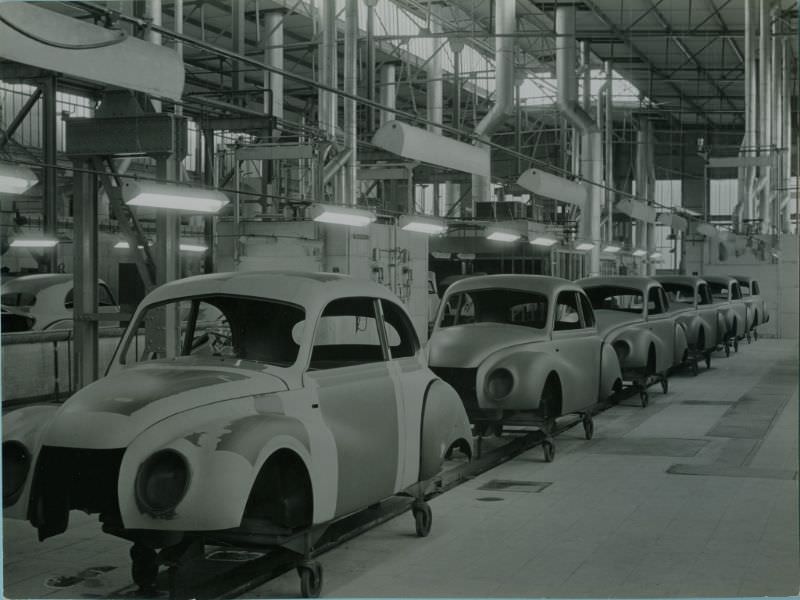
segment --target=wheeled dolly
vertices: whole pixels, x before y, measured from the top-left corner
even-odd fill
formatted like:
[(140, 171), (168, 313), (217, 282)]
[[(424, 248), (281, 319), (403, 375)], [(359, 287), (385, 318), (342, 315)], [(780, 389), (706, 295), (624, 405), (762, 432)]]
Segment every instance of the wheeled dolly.
[(300, 581), (301, 596), (304, 598), (318, 598), (321, 593), (323, 582), (323, 571), (322, 566), (318, 561), (306, 559), (297, 566), (297, 571)]
[(418, 537), (427, 537), (430, 532), (432, 524), (432, 512), (428, 503), (421, 499), (416, 499), (412, 505), (412, 513), (414, 520), (416, 533)]

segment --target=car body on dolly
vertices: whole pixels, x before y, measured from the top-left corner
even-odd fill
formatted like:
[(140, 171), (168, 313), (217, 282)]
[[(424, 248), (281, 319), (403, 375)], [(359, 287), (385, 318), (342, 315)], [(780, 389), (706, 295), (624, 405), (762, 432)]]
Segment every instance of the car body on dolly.
[[(667, 296), (661, 284), (649, 277), (614, 276), (610, 277), (593, 277), (579, 280), (575, 282), (584, 289), (595, 311), (599, 331), (605, 342), (613, 348), (619, 358), (624, 380), (636, 382), (638, 387), (643, 388), (651, 378), (658, 377), (661, 381), (663, 389), (667, 391), (666, 374), (669, 369), (684, 362), (688, 349), (688, 345), (684, 328), (670, 311)], [(646, 404), (646, 396), (642, 395), (642, 403)]]
[(721, 311), (725, 319), (725, 336), (729, 343), (738, 352), (738, 342), (748, 336), (752, 320), (752, 314), (748, 304), (744, 301), (738, 281), (732, 276), (702, 275), (708, 283), (715, 303)]
[(696, 355), (701, 355), (705, 358), (707, 366), (710, 366), (710, 354), (724, 341), (725, 325), (724, 316), (714, 303), (708, 283), (703, 279), (695, 276), (679, 275), (664, 275), (654, 277), (664, 288), (670, 302), (670, 310), (675, 313), (677, 321), (684, 326), (689, 350)]
[[(106, 377), (78, 391), (60, 407), (34, 405), (5, 415), (3, 452), (5, 516), (31, 520), (42, 540), (66, 530), (71, 509), (98, 514), (106, 532), (133, 541), (133, 577), (144, 588), (151, 586), (158, 571), (157, 549), (175, 549), (193, 540), (288, 548), (308, 556), (308, 547), (331, 522), (405, 490), (416, 498), (413, 509), (418, 535), (427, 535), (432, 517), (422, 498), (426, 482), (439, 473), (446, 453), (454, 447), (471, 454), (471, 430), (458, 394), (429, 370), (408, 313), (384, 286), (335, 274), (282, 272), (245, 272), (197, 276), (162, 285), (145, 297), (120, 343)], [(322, 576), (317, 562), (299, 567), (304, 595), (318, 594)]]
[(490, 275), (470, 277), (454, 283), (446, 290), (428, 346), (430, 368), (458, 391), (479, 434), (484, 433), (488, 426), (519, 421), (515, 417), (539, 419), (546, 423), (562, 415), (587, 412), (590, 407), (610, 396), (622, 380), (616, 356), (611, 348), (603, 345), (596, 326), (593, 311), (583, 291), (573, 283), (560, 278), (531, 275)]
[[(33, 331), (73, 329), (73, 274), (37, 274), (17, 277), (4, 282), (0, 298), (2, 302), (3, 331)], [(110, 289), (106, 283), (99, 279), (97, 289), (98, 311), (102, 313), (119, 313), (119, 308)], [(117, 325), (108, 321), (109, 325)]]
[(751, 276), (731, 275), (738, 281), (744, 303), (748, 306), (751, 315), (750, 330), (756, 340), (758, 337), (757, 327), (769, 321), (770, 316), (766, 301), (760, 294), (760, 287), (757, 279)]

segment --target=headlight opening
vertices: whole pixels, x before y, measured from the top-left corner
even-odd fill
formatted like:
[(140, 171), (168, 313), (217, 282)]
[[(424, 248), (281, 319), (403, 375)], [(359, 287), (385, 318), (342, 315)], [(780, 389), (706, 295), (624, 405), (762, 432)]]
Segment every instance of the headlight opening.
[(176, 451), (169, 449), (159, 451), (150, 456), (140, 467), (136, 477), (135, 488), (136, 499), (140, 509), (155, 516), (165, 516), (172, 513), (183, 498), (189, 486), (190, 474), (188, 465), (184, 457)]
[(487, 379), (486, 386), (486, 393), (490, 400), (500, 400), (508, 396), (512, 391), (514, 384), (514, 378), (511, 372), (504, 368), (497, 368), (490, 373)]

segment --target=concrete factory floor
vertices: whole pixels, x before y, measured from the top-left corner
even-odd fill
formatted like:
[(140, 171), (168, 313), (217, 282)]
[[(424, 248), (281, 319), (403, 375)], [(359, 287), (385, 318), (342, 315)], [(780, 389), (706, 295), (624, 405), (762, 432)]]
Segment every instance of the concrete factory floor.
[[(556, 462), (546, 464), (538, 447), (432, 500), (433, 529), (428, 539), (415, 538), (409, 513), (367, 532), (319, 558), (325, 569), (323, 596), (560, 596), (564, 597), (733, 596), (796, 595), (800, 586), (800, 559), (798, 545), (798, 448), (797, 341), (761, 339), (728, 359), (716, 354), (709, 372), (675, 374), (667, 395), (652, 387), (648, 408), (638, 406), (638, 396), (597, 416), (595, 439), (587, 443), (579, 426), (556, 438)], [(101, 534), (95, 519), (74, 514), (69, 532), (40, 544), (28, 523), (4, 520), (4, 596), (9, 597), (130, 597), (126, 543)], [(248, 593), (248, 597), (294, 597), (299, 593), (298, 577), (292, 571)], [(511, 480), (507, 484), (490, 485), (493, 480)]]

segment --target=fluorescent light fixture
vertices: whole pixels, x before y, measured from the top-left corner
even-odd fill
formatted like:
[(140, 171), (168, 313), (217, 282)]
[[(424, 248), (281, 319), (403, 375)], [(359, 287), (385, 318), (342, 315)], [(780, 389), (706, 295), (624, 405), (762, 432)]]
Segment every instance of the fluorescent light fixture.
[(58, 244), (58, 240), (50, 238), (16, 238), (10, 243), (10, 247), (27, 248), (53, 248)]
[(663, 255), (659, 252), (654, 252), (650, 254), (649, 258), (655, 260), (660, 259), (662, 256)]
[(518, 240), (522, 237), (520, 234), (512, 232), (495, 230), (491, 230), (486, 237), (486, 239), (494, 241), (507, 242), (513, 242)]
[(136, 206), (184, 211), (190, 213), (216, 213), (222, 208), (229, 203), (227, 196), (220, 191), (191, 187), (182, 185), (136, 180), (137, 181), (125, 180), (122, 186), (122, 193), (124, 201), (131, 206)]
[(311, 206), (311, 215), (313, 220), (317, 222), (345, 225), (359, 227), (363, 227), (368, 225), (376, 220), (376, 216), (370, 211), (342, 206), (338, 206), (322, 204), (315, 204)]
[(429, 234), (443, 234), (448, 228), (441, 219), (423, 216), (412, 215), (414, 216), (402, 215), (399, 220), (399, 224), (403, 230), (408, 231)]
[(204, 252), (208, 250), (207, 246), (203, 245), (191, 244), (187, 244), (181, 243), (179, 247), (181, 251), (190, 252), (200, 253)]
[(642, 249), (637, 249), (632, 252), (633, 256), (638, 257), (642, 257), (647, 255), (646, 251)]
[[(115, 249), (129, 249), (130, 247), (128, 242), (126, 241), (119, 241), (112, 247)], [(138, 250), (139, 249), (143, 249), (143, 245), (137, 245)]]
[(603, 252), (612, 253), (616, 253), (620, 251), (621, 247), (613, 245), (607, 245), (607, 246), (603, 248)]
[(549, 247), (558, 243), (558, 240), (553, 238), (547, 237), (537, 237), (530, 241), (530, 244), (540, 246)]
[(32, 170), (26, 166), (13, 164), (5, 162), (0, 162), (0, 193), (15, 194), (23, 194), (37, 183), (38, 179)]
[(595, 247), (593, 243), (585, 242), (581, 242), (581, 243), (576, 244), (575, 249), (581, 251), (586, 251), (590, 250)]

